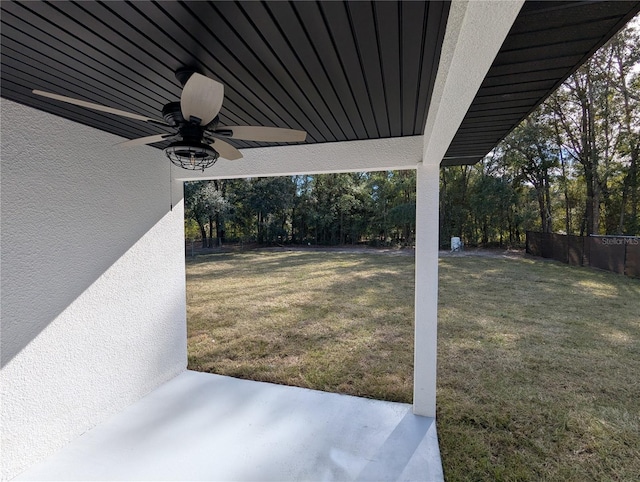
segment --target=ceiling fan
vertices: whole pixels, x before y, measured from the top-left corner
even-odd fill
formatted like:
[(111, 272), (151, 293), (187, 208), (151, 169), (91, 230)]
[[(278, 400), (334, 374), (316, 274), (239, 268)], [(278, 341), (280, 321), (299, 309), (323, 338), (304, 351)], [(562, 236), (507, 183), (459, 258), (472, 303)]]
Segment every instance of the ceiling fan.
[(130, 140), (118, 145), (122, 147), (129, 147), (155, 143), (168, 140), (173, 142), (163, 150), (172, 163), (186, 169), (195, 170), (202, 170), (213, 165), (219, 157), (231, 160), (239, 159), (243, 157), (239, 150), (220, 138), (270, 142), (303, 142), (306, 138), (306, 131), (272, 127), (250, 126), (220, 126), (218, 114), (224, 99), (224, 85), (190, 69), (181, 69), (176, 72), (176, 77), (183, 86), (180, 102), (171, 102), (165, 105), (162, 110), (163, 121), (137, 114), (73, 98), (38, 90), (31, 91), (37, 95), (95, 110), (143, 121), (156, 125), (173, 127), (175, 132), (154, 135)]

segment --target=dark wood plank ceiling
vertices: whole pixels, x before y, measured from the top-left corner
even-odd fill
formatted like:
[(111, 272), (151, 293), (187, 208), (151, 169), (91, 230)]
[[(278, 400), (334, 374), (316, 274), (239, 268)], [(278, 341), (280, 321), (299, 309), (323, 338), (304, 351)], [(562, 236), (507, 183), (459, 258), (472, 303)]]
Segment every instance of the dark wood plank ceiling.
[[(129, 139), (159, 133), (159, 127), (34, 96), (31, 89), (50, 91), (157, 118), (164, 104), (179, 99), (181, 88), (173, 73), (180, 67), (192, 67), (225, 84), (226, 94), (221, 114), (222, 124), (279, 126), (307, 130), (309, 143), (419, 135), (423, 132), (449, 9), (449, 1), (413, 2), (376, 1), (256, 2), (15, 2), (1, 1), (1, 96)], [(443, 165), (473, 163), (485, 155), (559, 84), (640, 9), (640, 1), (548, 2), (527, 1), (523, 8), (447, 152)], [(246, 148), (269, 144), (233, 141), (237, 147)]]
[[(152, 135), (163, 130), (150, 124), (77, 107), (32, 95), (32, 88), (69, 96), (160, 119), (163, 104), (179, 99), (181, 88), (173, 73), (180, 67), (192, 67), (225, 84), (225, 99), (220, 116), (222, 124), (278, 126), (307, 130), (309, 143), (417, 135), (422, 135), (440, 53), (450, 2), (197, 2), (1, 2), (2, 41), (1, 96), (128, 138)], [(240, 148), (269, 144), (233, 141)]]
[(451, 144), (441, 165), (474, 164), (491, 151), (499, 142), (599, 48), (603, 45), (630, 19), (640, 10), (640, 2), (620, 1), (596, 1), (592, 2), (576, 1), (527, 1), (513, 25)]

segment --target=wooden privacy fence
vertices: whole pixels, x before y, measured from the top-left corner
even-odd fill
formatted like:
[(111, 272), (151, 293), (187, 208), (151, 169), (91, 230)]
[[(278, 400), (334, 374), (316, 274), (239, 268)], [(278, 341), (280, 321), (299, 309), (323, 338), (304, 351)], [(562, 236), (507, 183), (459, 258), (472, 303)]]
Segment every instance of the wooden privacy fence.
[(640, 278), (640, 237), (624, 236), (590, 236), (586, 237), (548, 233), (543, 233), (527, 231), (526, 236), (526, 250), (528, 254), (549, 258), (573, 265), (588, 266)]

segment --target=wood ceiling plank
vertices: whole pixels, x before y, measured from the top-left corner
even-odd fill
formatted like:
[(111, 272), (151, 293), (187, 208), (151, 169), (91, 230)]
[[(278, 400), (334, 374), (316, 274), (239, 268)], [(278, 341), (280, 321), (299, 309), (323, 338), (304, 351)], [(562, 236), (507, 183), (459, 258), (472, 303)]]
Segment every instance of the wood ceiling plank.
[(513, 128), (514, 122), (518, 122), (521, 118), (523, 114), (518, 114), (511, 117), (504, 117), (500, 119), (471, 119), (462, 123), (459, 129), (461, 133), (467, 131), (485, 131), (491, 128), (496, 129), (508, 129)]
[[(133, 38), (138, 46), (146, 50), (164, 65), (165, 69), (172, 74), (167, 77), (166, 81), (172, 85), (179, 85), (173, 74), (177, 69), (194, 64), (195, 58), (185, 43), (181, 43), (185, 34), (178, 38), (172, 37), (162, 30), (159, 26), (134, 4), (118, 1), (114, 2), (87, 2), (92, 4), (83, 7), (98, 16), (101, 11), (107, 11), (111, 13), (111, 20), (114, 24), (114, 28), (121, 29), (127, 38), (132, 28), (128, 25), (133, 25), (133, 29), (140, 32), (139, 36), (148, 40), (141, 40), (135, 33)], [(159, 53), (156, 46), (160, 49)]]
[(34, 100), (32, 95), (22, 87), (23, 78), (8, 74), (3, 76), (2, 89), (2, 97), (57, 115), (78, 123), (91, 126), (104, 131), (126, 138), (140, 137), (161, 132), (162, 130), (153, 130), (152, 126), (133, 125), (133, 121), (114, 115), (102, 113), (88, 109), (43, 98)]
[(497, 66), (523, 61), (523, 59), (531, 60), (547, 60), (556, 57), (571, 56), (586, 52), (593, 44), (593, 40), (577, 40), (573, 41), (569, 40), (554, 45), (538, 46), (509, 51), (499, 52), (493, 64)]
[(418, 132), (422, 133), (422, 117), (418, 122), (416, 118), (421, 68), (424, 62), (433, 62), (434, 57), (433, 50), (437, 48), (437, 43), (428, 45), (425, 41), (427, 21), (428, 2), (403, 2), (401, 6), (401, 23), (400, 27), (401, 43), (401, 56), (400, 60), (401, 78), (402, 83), (400, 87), (402, 112), (402, 135), (414, 135)]
[[(313, 95), (315, 88), (291, 48), (290, 42), (300, 43), (307, 41), (301, 29), (295, 31), (285, 23), (295, 17), (290, 9), (284, 14), (289, 13), (290, 17), (284, 19), (285, 25), (279, 25), (274, 19), (268, 5), (255, 2), (246, 2), (242, 4), (245, 11), (245, 22), (238, 18), (234, 23), (234, 29), (253, 47), (242, 52), (245, 56), (241, 60), (251, 61), (262, 66), (262, 68), (253, 68), (260, 76), (262, 82), (268, 90), (275, 92), (277, 97), (288, 98), (283, 104), (303, 127), (310, 122), (325, 141), (335, 141), (345, 136), (338, 129), (335, 133), (326, 121), (331, 118), (328, 109), (324, 107), (324, 116), (318, 111), (324, 103), (320, 101), (317, 106), (309, 100), (309, 95)], [(282, 2), (283, 7), (288, 5)], [(286, 29), (283, 33), (282, 28)]]
[[(331, 86), (330, 92), (334, 92), (340, 109), (344, 111), (354, 132), (359, 140), (367, 137), (367, 131), (351, 87), (345, 73), (329, 30), (324, 15), (317, 2), (294, 2), (293, 7), (301, 21), (303, 27), (309, 36), (314, 47), (314, 53), (317, 57)], [(331, 108), (338, 109), (337, 104)]]
[[(280, 59), (273, 53), (276, 46), (284, 50), (293, 60), (294, 65), (299, 66), (279, 28), (275, 23), (265, 5), (257, 2), (240, 2), (243, 11), (245, 20), (238, 18), (229, 27), (236, 31), (238, 23), (242, 24), (246, 21), (254, 31), (248, 38), (236, 32), (246, 43), (240, 48), (234, 49), (234, 53), (265, 89), (275, 98), (279, 100), (279, 105), (271, 106), (286, 115), (282, 115), (290, 125), (276, 125), (280, 127), (302, 128), (317, 142), (337, 140), (336, 136), (328, 126), (323, 117), (309, 100), (289, 72), (293, 67), (289, 64), (285, 70)], [(228, 4), (223, 3), (218, 6), (223, 11)], [(274, 71), (270, 67), (280, 64), (280, 68)], [(263, 59), (261, 55), (265, 55), (267, 60)], [(249, 30), (245, 29), (248, 35)]]
[(493, 65), (487, 75), (487, 79), (505, 75), (515, 75), (557, 69), (564, 69), (568, 72), (583, 56), (579, 54), (578, 55), (560, 56), (555, 56), (552, 58), (545, 59), (531, 60), (524, 58), (512, 63), (503, 65)]
[[(52, 91), (155, 118), (164, 102), (178, 100), (181, 89), (173, 74), (178, 67), (190, 66), (225, 84), (226, 94), (220, 117), (224, 125), (263, 125), (306, 129), (312, 142), (423, 134), (450, 2), (197, 2), (0, 2), (3, 56), (1, 93), (8, 98), (127, 137), (154, 134), (153, 126), (71, 106), (54, 105), (52, 100), (34, 99), (29, 88)], [(536, 2), (527, 0), (450, 148), (456, 152), (486, 152), (534, 107), (596, 47), (640, 7), (639, 2)], [(233, 141), (237, 147), (250, 148), (269, 144)]]
[(422, 40), (423, 46), (421, 58), (421, 67), (419, 85), (421, 86), (419, 90), (415, 114), (415, 135), (423, 135), (427, 116), (440, 59), (440, 51), (444, 37), (450, 6), (450, 2), (431, 1), (427, 3), (427, 15), (425, 27), (426, 32)]
[(527, 82), (487, 87), (481, 87), (478, 91), (478, 97), (511, 95), (525, 92), (538, 91), (548, 91), (556, 84), (557, 80), (555, 79), (548, 80)]
[(519, 20), (513, 27), (510, 33), (517, 34), (540, 31), (557, 28), (577, 21), (586, 22), (597, 20), (606, 20), (612, 17), (619, 17), (629, 11), (629, 1), (596, 1), (588, 2), (580, 1), (561, 3), (542, 1), (535, 2), (527, 1), (524, 6)]
[[(450, 152), (448, 151), (444, 157), (446, 159), (458, 158), (459, 159), (475, 159), (475, 162), (469, 162), (469, 164), (474, 163), (483, 159), (486, 154), (491, 151), (490, 147), (489, 149), (482, 149), (481, 151), (473, 152)], [(448, 165), (453, 165), (452, 163)]]
[(285, 2), (273, 2), (266, 5), (283, 35), (279, 36), (278, 43), (271, 48), (281, 59), (291, 76), (295, 80), (299, 94), (304, 95), (306, 101), (311, 108), (315, 109), (335, 140), (342, 140), (355, 139), (356, 135), (351, 124), (334, 91), (306, 30), (301, 22), (293, 4)]
[[(168, 69), (166, 81), (175, 87), (175, 97), (171, 100), (178, 101), (180, 96), (181, 87), (175, 77), (175, 70), (189, 65), (189, 59), (193, 58), (192, 53), (187, 51), (182, 44), (169, 37), (157, 24), (151, 21), (139, 11), (131, 8), (131, 6), (123, 2), (108, 2), (104, 7), (112, 10), (115, 16), (135, 19), (135, 24), (153, 44), (161, 44), (166, 54), (160, 60), (166, 62)], [(264, 125), (274, 122), (262, 113), (260, 118), (256, 119), (256, 113), (249, 114), (253, 106), (242, 97), (238, 103), (238, 97), (230, 93), (229, 85), (225, 85), (225, 100), (220, 114), (221, 118), (230, 119), (227, 125), (249, 125), (260, 124)], [(219, 20), (219, 15), (213, 15), (214, 22), (210, 22), (211, 14), (207, 17), (207, 24), (215, 29)], [(218, 74), (225, 69), (219, 68), (216, 73), (206, 72), (212, 78), (219, 79)], [(191, 67), (203, 68), (195, 62), (191, 62)], [(93, 6), (96, 2), (88, 2)]]
[(472, 104), (467, 113), (468, 115), (476, 113), (487, 113), (500, 110), (507, 109), (520, 109), (525, 111), (531, 107), (532, 99), (524, 99), (520, 100), (509, 100), (502, 102), (497, 102), (493, 104), (480, 104), (476, 103)]
[(464, 158), (476, 158), (479, 160), (483, 158), (487, 153), (491, 152), (492, 148), (492, 144), (489, 144), (484, 146), (480, 146), (476, 149), (468, 148), (470, 149), (451, 150), (447, 151), (444, 157), (447, 158), (457, 157)]
[(470, 143), (467, 145), (460, 144), (462, 145), (451, 146), (447, 151), (444, 157), (457, 156), (477, 156), (482, 157), (492, 150), (497, 143), (498, 139), (494, 140), (488, 140), (485, 142), (480, 142)]
[(518, 101), (529, 100), (532, 106), (543, 96), (550, 92), (547, 90), (538, 90), (534, 91), (528, 91), (513, 93), (488, 95), (484, 96), (477, 96), (472, 105), (490, 104), (503, 102)]
[[(45, 80), (49, 75), (59, 80), (45, 87), (54, 93), (70, 95), (74, 93), (80, 95), (93, 102), (108, 104), (115, 108), (119, 108), (150, 117), (158, 117), (161, 121), (161, 113), (148, 104), (141, 102), (138, 97), (128, 97), (124, 91), (116, 89), (117, 85), (101, 75), (96, 75), (92, 78), (93, 82), (88, 82), (88, 78), (80, 72), (74, 70), (71, 64), (64, 65), (52, 58), (45, 55), (41, 52), (28, 49), (25, 45), (20, 44), (9, 38), (5, 38), (2, 45), (3, 63), (7, 64), (9, 71), (14, 67), (25, 69), (31, 74), (33, 79)], [(32, 79), (28, 79), (25, 85), (30, 87)], [(114, 105), (113, 98), (119, 99), (118, 105)]]
[(487, 140), (490, 138), (498, 137), (506, 135), (512, 129), (509, 127), (505, 128), (488, 126), (486, 129), (470, 129), (460, 132), (456, 137), (456, 142), (466, 142), (471, 140), (476, 141), (482, 141), (484, 136), (486, 136)]
[[(276, 48), (284, 49), (282, 54), (291, 57), (291, 50), (271, 16), (265, 5), (257, 2), (241, 2), (241, 8), (244, 12), (244, 19), (238, 17), (231, 26), (246, 43), (246, 48), (234, 49), (241, 63), (246, 65), (247, 69), (259, 78), (261, 83), (274, 97), (279, 99), (281, 108), (285, 112), (318, 141), (332, 141), (337, 139), (323, 118), (305, 95), (290, 73), (292, 69), (291, 63), (285, 68), (280, 60), (274, 53)], [(239, 25), (248, 27), (241, 32), (237, 31)], [(223, 9), (226, 4), (222, 4), (218, 7)], [(294, 59), (293, 64), (300, 65)]]
[[(3, 38), (3, 46), (16, 53), (14, 58), (24, 64), (34, 64), (34, 59), (39, 60), (35, 63), (43, 73), (47, 70), (46, 65), (51, 64), (57, 65), (58, 69), (52, 69), (63, 73), (68, 82), (64, 84), (64, 91), (54, 92), (74, 97), (84, 97), (86, 93), (96, 89), (100, 92), (99, 96), (86, 99), (90, 101), (102, 103), (112, 107), (127, 110), (133, 105), (138, 113), (152, 117), (158, 115), (158, 111), (154, 109), (150, 102), (142, 102), (145, 92), (132, 91), (127, 89), (127, 85), (121, 77), (109, 75), (108, 69), (104, 69), (106, 73), (101, 70), (90, 70), (82, 61), (82, 56), (75, 55), (71, 52), (63, 52), (52, 47), (48, 44), (42, 44), (39, 40), (27, 35), (15, 34), (12, 38)], [(13, 34), (15, 30), (13, 26), (6, 24), (2, 26), (3, 33)], [(26, 86), (30, 85), (32, 79), (28, 79)], [(44, 88), (41, 90), (54, 90)]]
[(94, 69), (99, 68), (103, 71), (112, 72), (114, 77), (119, 77), (124, 86), (135, 85), (139, 91), (148, 91), (151, 98), (158, 95), (163, 99), (167, 99), (168, 93), (162, 86), (152, 82), (155, 77), (152, 70), (145, 67), (135, 65), (130, 58), (115, 58), (116, 48), (93, 33), (94, 20), (86, 17), (85, 22), (79, 23), (69, 18), (52, 4), (41, 2), (27, 2), (22, 5), (31, 12), (29, 16), (28, 31), (34, 34), (41, 43), (50, 45), (62, 52), (68, 52), (70, 56), (79, 58), (85, 66), (86, 74), (90, 79)]
[(619, 19), (616, 17), (605, 19), (600, 19), (588, 21), (584, 21), (579, 18), (569, 18), (560, 26), (553, 28), (548, 27), (540, 31), (531, 31), (520, 33), (514, 33), (508, 36), (501, 49), (506, 52), (509, 51), (558, 44), (563, 42), (568, 38), (575, 40), (588, 40), (595, 43), (602, 37), (603, 29), (607, 30), (614, 27)]
[(556, 69), (549, 69), (531, 72), (487, 77), (482, 83), (481, 88), (486, 87), (494, 87), (515, 84), (519, 84), (527, 82), (544, 81), (556, 81), (564, 76), (567, 70), (566, 68), (560, 68)]
[(464, 121), (482, 118), (484, 119), (488, 119), (492, 117), (494, 113), (498, 113), (502, 115), (506, 116), (511, 114), (520, 115), (527, 112), (530, 107), (530, 103), (527, 102), (526, 106), (522, 107), (502, 108), (493, 108), (489, 110), (480, 110), (468, 111)]
[[(390, 129), (390, 136), (397, 137), (403, 135), (402, 112), (403, 107), (402, 98), (402, 68), (401, 64), (402, 58), (402, 48), (400, 31), (401, 27), (401, 15), (403, 6), (403, 2), (373, 2), (378, 43), (378, 49), (380, 53), (380, 61), (378, 67), (378, 74), (382, 73), (387, 122)], [(416, 35), (422, 37), (422, 32), (418, 31)], [(379, 125), (384, 125), (379, 120)]]
[(445, 158), (458, 157), (464, 157), (466, 158), (471, 157), (476, 158), (479, 160), (492, 150), (492, 144), (488, 144), (490, 145), (482, 146), (476, 149), (466, 149), (458, 150), (454, 149), (446, 151)]
[[(56, 2), (54, 7), (63, 14), (56, 21), (69, 32), (77, 32), (82, 27), (75, 18), (82, 18), (87, 31), (82, 34), (82, 38), (94, 49), (102, 52), (109, 56), (122, 65), (127, 66), (129, 70), (135, 70), (146, 79), (139, 84), (160, 94), (166, 102), (179, 96), (181, 90), (178, 83), (167, 66), (169, 60), (166, 51), (159, 60), (156, 56), (159, 50), (153, 43), (146, 41), (145, 37), (138, 34), (136, 30), (124, 22), (112, 11), (105, 8), (99, 3), (89, 2), (74, 3), (68, 2)], [(130, 14), (129, 17), (133, 23), (140, 21), (140, 17)], [(152, 52), (143, 47), (151, 47)]]
[(344, 75), (348, 82), (362, 120), (369, 138), (380, 138), (362, 68), (357, 50), (353, 31), (346, 5), (341, 2), (320, 3), (320, 8), (326, 20), (333, 44), (336, 49)]
[(180, 59), (167, 48), (168, 40), (160, 42), (148, 34), (144, 33), (142, 29), (149, 28), (150, 24), (147, 18), (135, 10), (129, 9), (125, 10), (122, 2), (111, 2), (105, 3), (92, 1), (79, 4), (86, 13), (100, 20), (99, 32), (107, 40), (120, 50), (127, 51), (137, 64), (152, 67), (157, 74), (156, 80), (169, 94), (171, 100), (179, 99), (182, 89), (174, 74), (175, 70), (182, 66)]
[(383, 42), (379, 37), (374, 5), (366, 2), (353, 2), (347, 4), (348, 15), (353, 28), (354, 40), (354, 47), (357, 53), (358, 60), (363, 70), (364, 76), (363, 81), (366, 89), (367, 101), (371, 106), (378, 134), (381, 137), (388, 137), (392, 135), (391, 122), (388, 110), (389, 103), (387, 99), (387, 93), (385, 89), (385, 73), (383, 69), (383, 55), (380, 49)]
[[(523, 109), (522, 117), (514, 121), (514, 127), (518, 124), (577, 68), (640, 8), (639, 3), (611, 2), (593, 2), (589, 4), (582, 2), (537, 2), (527, 1), (524, 6), (509, 35), (488, 74), (484, 89), (480, 90), (470, 110), (479, 109), (493, 105), (494, 109), (485, 112), (500, 115), (499, 106), (530, 103), (529, 109)], [(528, 85), (530, 92), (516, 93), (522, 86), (503, 92), (496, 81), (497, 76), (524, 72), (523, 78), (531, 81)], [(469, 145), (480, 138), (463, 131), (455, 136), (450, 149), (459, 151), (461, 145)], [(550, 86), (546, 89), (541, 75), (536, 76), (532, 72), (546, 71), (549, 75), (555, 68), (555, 81), (549, 77)], [(511, 129), (507, 129), (499, 138), (491, 136), (487, 131), (485, 140), (497, 143), (506, 136)]]

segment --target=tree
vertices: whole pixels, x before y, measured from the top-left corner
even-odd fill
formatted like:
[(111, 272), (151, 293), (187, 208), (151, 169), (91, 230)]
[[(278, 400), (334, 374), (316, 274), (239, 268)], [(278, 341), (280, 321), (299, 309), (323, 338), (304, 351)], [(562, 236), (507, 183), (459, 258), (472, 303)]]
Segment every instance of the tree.
[(214, 237), (213, 235), (215, 230), (216, 245), (221, 246), (224, 238), (224, 224), (225, 218), (229, 212), (231, 207), (228, 201), (225, 197), (224, 191), (226, 186), (226, 181), (219, 180), (215, 180), (210, 182), (203, 184), (202, 191), (202, 195), (208, 217), (209, 235), (209, 247), (213, 247), (212, 245)]
[[(224, 196), (217, 181), (203, 181), (199, 182), (186, 182), (184, 186), (185, 194), (185, 216), (195, 221), (199, 227), (202, 241), (202, 248), (212, 247), (214, 225), (218, 243), (221, 243), (222, 233), (221, 225), (222, 227), (223, 218), (230, 209), (229, 202)], [(207, 237), (207, 226), (209, 229), (209, 233)]]
[[(638, 123), (637, 74), (632, 73), (637, 67), (640, 56), (638, 49), (638, 35), (633, 25), (618, 34), (565, 82), (550, 98), (547, 104), (553, 110), (558, 127), (558, 136), (563, 145), (563, 151), (581, 166), (586, 195), (583, 227), (580, 231), (589, 234), (623, 232), (629, 224), (633, 232), (637, 232), (638, 188), (637, 170), (638, 156)], [(616, 184), (622, 179), (621, 190)]]
[(537, 197), (542, 230), (545, 234), (552, 232), (551, 171), (558, 166), (559, 149), (554, 141), (553, 128), (548, 122), (548, 117), (542, 108), (538, 108), (506, 137), (501, 147), (504, 153), (502, 157), (502, 163), (505, 168), (514, 170), (515, 182), (527, 182), (534, 186)]
[(625, 169), (617, 230), (619, 234), (640, 234), (640, 222), (638, 216), (640, 197), (640, 183), (638, 177), (638, 165), (640, 153), (640, 75), (635, 67), (640, 63), (640, 36), (636, 30), (628, 28), (619, 33), (611, 43), (613, 71), (617, 81), (615, 86), (621, 99), (622, 107), (620, 141), (619, 149), (622, 156), (629, 159)]
[(453, 166), (441, 168), (440, 193), (440, 245), (448, 245), (449, 239), (454, 236), (463, 239), (468, 244), (474, 243), (475, 241), (464, 236), (465, 228), (468, 224), (470, 207), (469, 202), (469, 183), (474, 169), (470, 166)]
[(255, 219), (257, 230), (257, 242), (262, 243), (285, 242), (288, 237), (288, 225), (290, 218), (290, 211), (293, 206), (296, 187), (292, 177), (276, 177), (274, 178), (260, 178), (252, 180), (251, 187), (248, 197), (248, 204), (255, 214)]
[(208, 211), (206, 203), (204, 199), (203, 190), (204, 184), (200, 182), (185, 182), (184, 185), (185, 212), (185, 216), (194, 220), (199, 226), (202, 242), (202, 247), (205, 248), (208, 246), (207, 239), (206, 225), (208, 220)]

